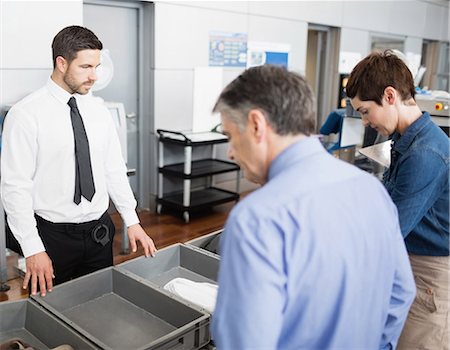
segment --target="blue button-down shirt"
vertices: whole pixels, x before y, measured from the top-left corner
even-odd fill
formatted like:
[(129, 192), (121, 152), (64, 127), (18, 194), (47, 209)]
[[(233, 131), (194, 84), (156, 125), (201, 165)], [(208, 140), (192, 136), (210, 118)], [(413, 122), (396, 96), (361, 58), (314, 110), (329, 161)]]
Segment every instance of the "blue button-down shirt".
[(415, 294), (415, 288), (406, 250), (399, 227), (396, 208), (381, 183), (372, 176), (330, 156), (315, 138), (305, 138), (284, 150), (271, 164), (268, 183), (242, 200), (231, 212), (221, 239), (221, 259), (218, 297), (212, 325), (213, 337), (219, 349), (375, 349), (395, 346)]
[(398, 209), (401, 229), (408, 251), (416, 255), (439, 256), (449, 256), (449, 161), (450, 141), (446, 134), (436, 125), (432, 122), (429, 113), (425, 113), (406, 129), (403, 135), (396, 133), (393, 137), (393, 144), (391, 152), (391, 165), (384, 175), (384, 183)]

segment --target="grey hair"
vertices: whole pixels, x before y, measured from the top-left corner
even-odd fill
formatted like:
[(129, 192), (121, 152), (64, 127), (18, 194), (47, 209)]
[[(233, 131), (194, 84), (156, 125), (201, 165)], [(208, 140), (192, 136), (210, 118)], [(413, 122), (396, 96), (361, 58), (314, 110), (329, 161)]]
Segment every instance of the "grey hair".
[(280, 135), (293, 135), (302, 134), (309, 135), (315, 131), (316, 118), (315, 105), (315, 98), (311, 88), (303, 77), (278, 66), (265, 65), (248, 69), (235, 79), (223, 90), (212, 111), (223, 114), (239, 127), (241, 131), (245, 130), (249, 111), (256, 108), (262, 112), (273, 129)]

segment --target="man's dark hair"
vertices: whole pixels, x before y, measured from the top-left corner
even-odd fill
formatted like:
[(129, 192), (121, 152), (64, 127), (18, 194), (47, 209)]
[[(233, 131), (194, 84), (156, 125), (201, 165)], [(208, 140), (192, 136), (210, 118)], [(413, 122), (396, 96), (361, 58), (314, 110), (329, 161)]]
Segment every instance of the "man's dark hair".
[(69, 63), (76, 58), (78, 51), (89, 49), (98, 50), (102, 50), (103, 44), (92, 31), (84, 27), (78, 26), (70, 26), (61, 30), (54, 38), (52, 44), (53, 66), (56, 67), (56, 58), (60, 56), (64, 57)]
[(355, 66), (350, 75), (346, 87), (346, 94), (351, 99), (357, 97), (362, 101), (373, 101), (381, 106), (383, 93), (387, 86), (391, 86), (397, 90), (404, 101), (415, 97), (415, 90), (413, 78), (411, 72), (405, 63), (396, 55), (390, 49), (383, 52), (373, 52), (366, 57)]
[(248, 112), (253, 109), (258, 109), (264, 114), (268, 122), (277, 134), (282, 135), (295, 134), (302, 134), (309, 135), (315, 131), (316, 118), (314, 94), (305, 79), (301, 76), (278, 66), (264, 65), (248, 69), (228, 85), (221, 93), (212, 111), (222, 113), (239, 126), (241, 131), (245, 129), (247, 121)]

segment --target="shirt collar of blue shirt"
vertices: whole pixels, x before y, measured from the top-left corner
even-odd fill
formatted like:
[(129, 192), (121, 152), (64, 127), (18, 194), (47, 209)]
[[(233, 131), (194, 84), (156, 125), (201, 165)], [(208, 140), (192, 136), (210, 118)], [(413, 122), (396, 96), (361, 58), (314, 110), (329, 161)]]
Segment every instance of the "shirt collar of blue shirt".
[(301, 160), (314, 154), (318, 153), (325, 152), (325, 150), (317, 137), (313, 136), (309, 136), (301, 139), (293, 144), (289, 146), (278, 155), (273, 161), (270, 166), (268, 179), (271, 180), (272, 179), (287, 168)]
[(393, 143), (393, 150), (401, 154), (405, 153), (411, 144), (418, 133), (430, 122), (431, 122), (431, 118), (428, 112), (424, 112), (421, 117), (420, 117), (409, 126), (405, 131), (403, 135), (397, 132), (393, 135), (392, 139)]

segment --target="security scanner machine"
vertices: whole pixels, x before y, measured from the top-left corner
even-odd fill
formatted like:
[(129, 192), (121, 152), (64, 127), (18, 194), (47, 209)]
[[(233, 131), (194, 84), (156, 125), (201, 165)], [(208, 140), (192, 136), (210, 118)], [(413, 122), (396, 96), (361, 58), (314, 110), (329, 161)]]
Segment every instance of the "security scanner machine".
[(450, 98), (450, 94), (447, 92), (439, 92), (433, 91), (428, 94), (417, 94), (415, 98), (418, 105), (422, 111), (427, 111), (429, 112), (434, 123), (437, 125), (449, 136), (450, 120), (450, 110), (449, 106)]

